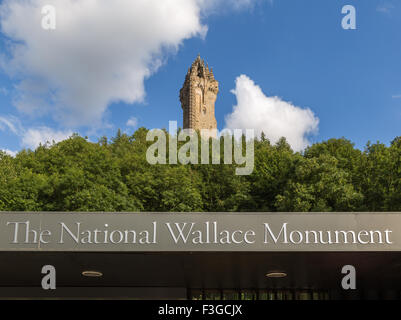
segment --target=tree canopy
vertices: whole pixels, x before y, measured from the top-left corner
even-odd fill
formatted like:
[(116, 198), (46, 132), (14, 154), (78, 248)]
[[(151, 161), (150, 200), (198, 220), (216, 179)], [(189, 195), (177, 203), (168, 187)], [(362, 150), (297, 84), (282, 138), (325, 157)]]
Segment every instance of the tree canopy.
[(152, 143), (146, 141), (147, 128), (140, 128), (131, 136), (119, 133), (109, 141), (105, 136), (95, 143), (76, 135), (59, 143), (41, 145), (35, 150), (22, 150), (14, 158), (0, 151), (0, 211), (89, 211), (128, 212), (153, 211), (178, 212), (283, 211), (307, 212), (312, 211), (328, 212), (367, 211), (401, 211), (401, 137), (395, 138), (389, 146), (379, 143), (368, 143), (363, 151), (359, 150), (346, 138), (333, 139), (312, 145), (302, 153), (294, 153), (283, 137), (275, 146), (264, 137), (255, 141), (255, 165), (251, 175), (243, 176), (234, 175), (236, 164), (202, 165), (163, 164), (151, 165), (146, 161), (146, 151)]

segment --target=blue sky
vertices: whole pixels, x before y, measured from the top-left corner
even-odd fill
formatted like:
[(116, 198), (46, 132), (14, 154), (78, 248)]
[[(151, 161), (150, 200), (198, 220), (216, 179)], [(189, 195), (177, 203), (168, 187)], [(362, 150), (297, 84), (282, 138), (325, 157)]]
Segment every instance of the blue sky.
[[(168, 127), (168, 120), (176, 120), (182, 126), (182, 113), (178, 95), (189, 66), (199, 53), (213, 68), (221, 89), (216, 104), (216, 117), (219, 129), (226, 127), (225, 117), (233, 112), (233, 106), (238, 105), (245, 112), (247, 106), (238, 104), (239, 97), (231, 91), (240, 85), (236, 80), (240, 75), (246, 75), (250, 82), (242, 83), (244, 90), (256, 90), (258, 86), (266, 97), (276, 97), (291, 108), (310, 109), (315, 119), (319, 119), (318, 130), (300, 131), (310, 143), (345, 136), (362, 149), (368, 140), (388, 143), (401, 133), (401, 3), (395, 0), (339, 1), (304, 0), (300, 1), (286, 0), (262, 1), (240, 0), (241, 5), (233, 8), (220, 4), (201, 9), (199, 14), (188, 9), (193, 15), (193, 23), (182, 22), (189, 31), (181, 34), (183, 27), (178, 25), (166, 34), (154, 36), (162, 43), (170, 41), (174, 46), (154, 51), (150, 45), (146, 63), (128, 59), (124, 66), (129, 68), (133, 75), (140, 74), (140, 80), (132, 82), (136, 95), (125, 92), (130, 88), (109, 90), (114, 84), (104, 80), (103, 87), (83, 87), (82, 99), (70, 100), (66, 95), (77, 90), (66, 77), (74, 74), (79, 79), (85, 76), (81, 68), (74, 70), (80, 57), (71, 60), (71, 70), (67, 71), (69, 64), (60, 71), (60, 63), (42, 72), (41, 65), (29, 55), (35, 49), (35, 41), (58, 41), (51, 38), (35, 37), (18, 25), (18, 19), (2, 16), (3, 27), (0, 42), (2, 60), (0, 74), (0, 149), (15, 151), (34, 145), (38, 139), (47, 135), (60, 139), (71, 132), (77, 132), (93, 141), (104, 135), (112, 137), (119, 128), (129, 133), (139, 127), (156, 128)], [(345, 30), (341, 28), (342, 6), (352, 4), (356, 8), (357, 30)], [(124, 72), (110, 54), (102, 58), (103, 50), (98, 50), (96, 63), (103, 66), (116, 64), (116, 79)], [(10, 60), (16, 53), (9, 50), (13, 41), (24, 44), (25, 39), (27, 43), (27, 58)], [(134, 56), (141, 45), (141, 32), (153, 35), (152, 28), (159, 29), (150, 22), (143, 31), (134, 26), (140, 40), (129, 48)], [(267, 106), (270, 100), (249, 101), (254, 106), (253, 110)], [(116, 44), (105, 38), (104, 29), (98, 39), (110, 47)], [(49, 61), (60, 52), (48, 48), (45, 58)], [(94, 111), (86, 114), (84, 102), (88, 100)], [(127, 126), (127, 120), (136, 118), (136, 127)], [(90, 92), (95, 96), (108, 91), (103, 100), (85, 93)], [(28, 89), (20, 84), (30, 78)], [(63, 42), (67, 51), (78, 52)], [(43, 1), (31, 0), (38, 5)], [(50, 32), (57, 36), (58, 29)], [(145, 89), (141, 95), (141, 82)], [(41, 84), (35, 92), (36, 83)], [(148, 56), (157, 56), (151, 61)], [(2, 0), (3, 6), (9, 1)], [(126, 36), (131, 39), (128, 29)], [(141, 69), (144, 65), (149, 69)]]

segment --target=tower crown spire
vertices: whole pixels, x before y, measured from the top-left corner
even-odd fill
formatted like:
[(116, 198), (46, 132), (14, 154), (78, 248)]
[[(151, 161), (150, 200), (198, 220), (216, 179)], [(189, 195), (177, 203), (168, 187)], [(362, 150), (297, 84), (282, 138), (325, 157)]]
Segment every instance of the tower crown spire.
[(193, 76), (191, 77), (196, 77), (205, 78), (209, 80), (215, 80), (213, 72), (211, 68), (210, 69), (208, 65), (201, 57), (199, 53), (197, 57), (194, 61), (188, 71), (187, 76), (188, 77)]

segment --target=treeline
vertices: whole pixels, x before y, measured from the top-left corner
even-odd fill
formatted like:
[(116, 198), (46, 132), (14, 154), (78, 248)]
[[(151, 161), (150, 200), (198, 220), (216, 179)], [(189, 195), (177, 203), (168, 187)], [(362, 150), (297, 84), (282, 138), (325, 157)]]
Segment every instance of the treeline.
[(175, 212), (188, 211), (211, 212), (244, 211), (292, 211), (297, 212), (320, 211), (401, 211), (401, 137), (396, 138), (389, 147), (380, 143), (372, 144), (368, 143), (363, 152), (355, 148), (351, 142), (345, 139), (333, 139), (312, 145), (302, 153), (294, 153), (283, 138), (274, 146), (265, 138), (255, 142), (255, 162), (253, 174), (246, 176), (235, 176), (235, 165), (149, 165), (146, 159), (146, 151), (152, 143), (146, 141), (147, 130), (141, 127), (131, 136), (118, 132), (117, 136), (109, 141), (104, 137), (96, 144), (76, 135), (60, 143), (41, 146), (34, 151), (24, 149), (14, 158), (0, 152), (0, 211), (165, 211)]

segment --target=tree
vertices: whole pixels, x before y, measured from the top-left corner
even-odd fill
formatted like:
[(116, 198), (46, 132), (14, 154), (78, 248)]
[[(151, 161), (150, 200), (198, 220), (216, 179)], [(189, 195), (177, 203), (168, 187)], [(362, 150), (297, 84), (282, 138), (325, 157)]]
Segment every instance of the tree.
[[(201, 212), (262, 211), (401, 211), (401, 137), (395, 138), (389, 147), (379, 142), (375, 144), (368, 143), (364, 151), (357, 150), (350, 141), (343, 138), (333, 139), (312, 145), (302, 153), (295, 153), (283, 137), (273, 146), (268, 139), (255, 140), (254, 169), (249, 176), (236, 176), (237, 164), (150, 165), (146, 159), (146, 151), (153, 142), (146, 141), (147, 129), (142, 127), (130, 136), (119, 131), (112, 139), (102, 138), (95, 144), (75, 134), (63, 142), (42, 145), (34, 150), (22, 150), (14, 158), (0, 151), (0, 211), (151, 211), (172, 212), (197, 211)], [(220, 159), (224, 159), (224, 140), (220, 137)], [(186, 142), (179, 142), (178, 149)]]
[(363, 195), (355, 190), (351, 182), (350, 174), (343, 169), (338, 167), (338, 160), (332, 156), (327, 154), (322, 154), (318, 157), (310, 158), (299, 158), (293, 176), (289, 179), (284, 193), (277, 196), (276, 201), (276, 206), (279, 211), (297, 211), (301, 212), (314, 211), (326, 212), (335, 211), (354, 211), (359, 208), (363, 199)]

